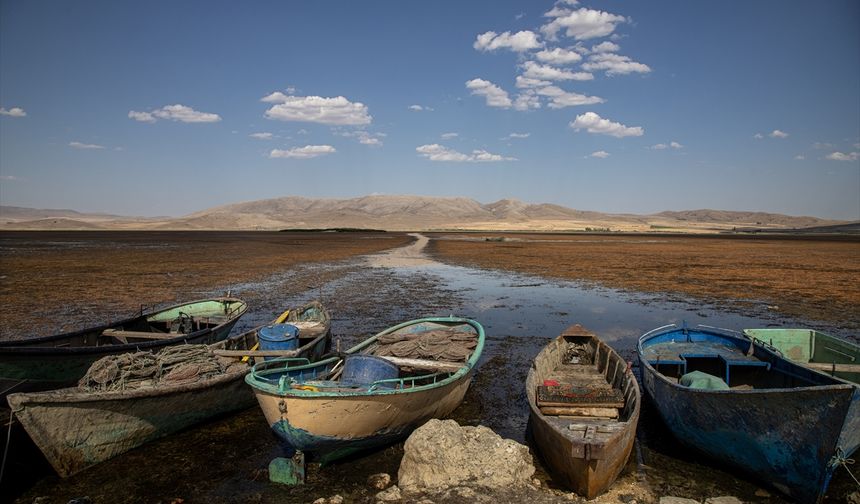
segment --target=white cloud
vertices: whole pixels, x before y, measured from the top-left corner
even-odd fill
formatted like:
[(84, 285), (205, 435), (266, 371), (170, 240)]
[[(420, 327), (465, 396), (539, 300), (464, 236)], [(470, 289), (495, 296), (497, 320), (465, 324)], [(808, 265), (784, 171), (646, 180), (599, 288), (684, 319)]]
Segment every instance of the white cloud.
[(598, 151), (596, 151), (592, 153), (591, 153), (589, 157), (605, 159), (611, 155), (607, 152), (602, 150)]
[(825, 149), (830, 149), (834, 147), (835, 147), (835, 145), (830, 143), (822, 142), (816, 142), (813, 144), (813, 148), (818, 150)]
[(661, 143), (658, 144), (656, 144), (650, 147), (650, 149), (655, 150), (663, 150), (669, 147), (665, 144)]
[(825, 159), (836, 161), (857, 161), (860, 157), (860, 152), (853, 152), (847, 153), (837, 152), (833, 152), (825, 157)]
[(491, 107), (510, 108), (512, 104), (507, 92), (497, 86), (491, 82), (478, 78), (466, 81), (466, 87), (471, 90), (471, 94), (483, 96), (486, 98), (486, 104)]
[(217, 114), (197, 111), (190, 107), (179, 104), (165, 106), (161, 108), (147, 112), (129, 111), (128, 117), (137, 121), (153, 123), (158, 119), (170, 120), (188, 123), (208, 123), (221, 121), (221, 117)]
[(13, 107), (7, 110), (7, 109), (0, 107), (0, 115), (14, 117), (25, 117), (27, 114), (22, 108), (18, 107)]
[(441, 136), (442, 139), (451, 139), (455, 138), (459, 136), (459, 134), (454, 132), (449, 132), (447, 133), (443, 133)]
[(287, 150), (273, 149), (270, 153), (269, 158), (286, 158), (307, 159), (329, 154), (336, 152), (335, 148), (329, 145), (307, 145), (303, 147), (298, 147)]
[(558, 32), (564, 30), (566, 36), (573, 37), (577, 40), (584, 40), (608, 36), (612, 34), (618, 23), (627, 22), (626, 17), (601, 11), (583, 8), (574, 11), (566, 9), (554, 9), (546, 14), (547, 17), (555, 17), (552, 21), (541, 27), (541, 32), (549, 39), (555, 39)]
[(617, 52), (621, 47), (613, 42), (607, 41), (602, 42), (602, 43), (592, 46), (591, 51), (595, 53)]
[(514, 139), (522, 139), (530, 137), (530, 133), (517, 133), (513, 132), (515, 133), (510, 133), (507, 138)]
[(269, 132), (259, 132), (255, 133), (249, 134), (249, 137), (266, 140), (269, 140), (273, 138), (273, 134)]
[(527, 61), (521, 66), (525, 71), (523, 76), (530, 79), (556, 81), (559, 80), (575, 80), (579, 81), (592, 80), (593, 74), (586, 72), (573, 72), (566, 70), (560, 69), (547, 65), (542, 65), (533, 61)]
[(260, 99), (261, 102), (272, 103), (281, 103), (288, 100), (289, 96), (279, 91), (276, 91)]
[(382, 146), (383, 144), (381, 139), (387, 136), (385, 133), (371, 133), (364, 130), (359, 130), (355, 131), (349, 131), (335, 132), (336, 135), (351, 138), (357, 138), (359, 142), (364, 145), (377, 146)]
[(434, 111), (434, 109), (430, 107), (416, 104), (414, 104), (407, 107), (411, 110), (416, 111)]
[(805, 160), (806, 158), (805, 156), (801, 154), (802, 155), (797, 155), (793, 158), (796, 160)]
[(264, 113), (265, 117), (273, 120), (309, 122), (333, 125), (363, 125), (370, 124), (372, 119), (365, 104), (358, 102), (354, 103), (342, 96), (330, 98), (315, 96), (287, 96), (277, 92), (262, 99), (275, 104)]
[(465, 154), (448, 148), (438, 144), (430, 144), (417, 147), (416, 150), (420, 155), (432, 161), (451, 162), (486, 162), (515, 161), (517, 158), (510, 157), (506, 157), (496, 154), (490, 153), (484, 150), (475, 150), (470, 154)]
[(540, 98), (534, 89), (528, 89), (517, 95), (514, 101), (513, 106), (515, 110), (524, 111), (531, 109), (537, 109), (541, 107)]
[(536, 58), (541, 62), (563, 66), (580, 61), (582, 57), (578, 52), (571, 50), (560, 48), (555, 48), (551, 50), (547, 49), (535, 53)]
[(88, 144), (75, 141), (71, 141), (68, 145), (73, 148), (87, 150), (92, 150), (105, 149), (105, 147), (101, 145), (93, 144)]
[(634, 73), (648, 73), (651, 71), (650, 67), (644, 64), (633, 61), (629, 57), (611, 53), (598, 53), (590, 55), (588, 62), (583, 64), (582, 68), (589, 71), (606, 70), (607, 75), (625, 74)]
[(483, 51), (492, 51), (502, 48), (506, 48), (516, 52), (522, 52), (542, 47), (537, 35), (533, 32), (525, 30), (512, 34), (507, 31), (501, 34), (491, 31), (486, 32), (477, 36), (473, 46), (476, 50)]
[(563, 90), (556, 86), (548, 86), (539, 89), (535, 92), (539, 95), (544, 96), (550, 99), (549, 108), (555, 109), (568, 107), (603, 103), (604, 101), (601, 97), (589, 96)]
[(755, 133), (757, 134), (753, 135), (753, 138), (758, 139), (762, 139), (765, 137), (760, 133)]
[(775, 129), (768, 135), (772, 138), (785, 138), (789, 136), (789, 134), (777, 129)]
[(683, 145), (675, 141), (671, 141), (673, 142), (670, 142), (670, 147), (672, 147), (674, 149), (679, 149), (683, 148)]
[(543, 80), (525, 77), (519, 74), (516, 78), (516, 88), (536, 88), (548, 86), (553, 83), (550, 81)]
[(597, 114), (593, 112), (586, 112), (585, 114), (579, 115), (568, 125), (576, 130), (584, 129), (590, 133), (610, 135), (619, 138), (630, 136), (642, 136), (645, 130), (641, 127), (631, 127), (602, 118)]

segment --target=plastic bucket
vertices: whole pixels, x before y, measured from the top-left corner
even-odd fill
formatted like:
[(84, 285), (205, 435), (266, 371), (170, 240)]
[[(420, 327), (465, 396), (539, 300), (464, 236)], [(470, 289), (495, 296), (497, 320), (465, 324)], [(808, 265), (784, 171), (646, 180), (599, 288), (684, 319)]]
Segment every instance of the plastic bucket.
[[(276, 324), (262, 327), (258, 332), (259, 350), (294, 350), (298, 348), (298, 338), (299, 330), (296, 326), (289, 324)], [(265, 357), (266, 361), (277, 357)]]
[[(341, 382), (357, 385), (369, 385), (376, 381), (388, 379), (399, 378), (399, 370), (396, 365), (380, 357), (370, 355), (356, 354), (346, 356), (341, 377)], [(393, 387), (393, 384), (385, 384), (389, 387)]]

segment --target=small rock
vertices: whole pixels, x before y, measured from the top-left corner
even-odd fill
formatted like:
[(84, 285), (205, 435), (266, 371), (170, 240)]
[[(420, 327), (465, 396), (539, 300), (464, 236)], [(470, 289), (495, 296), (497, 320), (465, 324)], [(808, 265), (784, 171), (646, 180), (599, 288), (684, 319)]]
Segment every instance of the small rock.
[(343, 496), (338, 495), (334, 495), (327, 500), (327, 504), (343, 504), (344, 500)]
[(75, 498), (68, 501), (68, 504), (92, 504), (92, 501), (90, 497), (86, 496), (83, 497)]
[(854, 491), (846, 496), (846, 501), (850, 504), (860, 504), (860, 491)]
[(534, 478), (532, 481), (532, 484), (536, 487), (541, 487), (541, 482), (538, 478)]
[(475, 493), (471, 488), (465, 487), (459, 487), (454, 490), (457, 495), (463, 498), (468, 499), (474, 499)]
[(425, 498), (416, 502), (415, 504), (435, 504), (434, 501)]
[(379, 490), (383, 490), (387, 488), (391, 483), (391, 476), (386, 473), (379, 473), (368, 476), (367, 483), (371, 488)]
[(327, 499), (323, 497), (319, 498), (314, 501), (313, 500), (313, 504), (327, 504)]
[(755, 496), (765, 498), (769, 498), (771, 495), (767, 490), (763, 489), (757, 489), (755, 492)]
[(387, 489), (376, 494), (375, 498), (379, 501), (388, 502), (398, 501), (401, 500), (401, 493), (400, 489), (396, 484)]
[(665, 496), (660, 498), (659, 504), (701, 504), (697, 500), (679, 497), (671, 496)]
[(718, 497), (714, 497), (706, 499), (705, 504), (743, 504), (743, 501), (735, 497), (731, 496), (720, 496)]

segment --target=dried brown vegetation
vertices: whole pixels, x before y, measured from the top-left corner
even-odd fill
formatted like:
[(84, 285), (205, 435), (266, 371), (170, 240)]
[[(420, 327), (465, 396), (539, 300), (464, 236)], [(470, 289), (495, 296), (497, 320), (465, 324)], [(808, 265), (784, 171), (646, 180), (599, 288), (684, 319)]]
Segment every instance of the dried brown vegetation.
[(744, 300), (758, 304), (770, 305), (787, 315), (815, 320), (822, 320), (853, 330), (860, 328), (857, 309), (860, 304), (860, 245), (856, 239), (747, 238), (704, 236), (520, 235), (495, 235), (478, 235), (478, 239), (466, 239), (461, 235), (436, 235), (428, 249), (434, 257), (445, 262), (525, 273), (545, 277), (595, 282), (608, 287), (654, 293), (674, 293), (723, 304), (732, 300)]

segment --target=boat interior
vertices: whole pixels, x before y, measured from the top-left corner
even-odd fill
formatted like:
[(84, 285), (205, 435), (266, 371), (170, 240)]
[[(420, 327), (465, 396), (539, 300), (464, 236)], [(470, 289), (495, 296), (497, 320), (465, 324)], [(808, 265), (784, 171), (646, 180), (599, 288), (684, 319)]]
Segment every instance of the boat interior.
[(718, 387), (690, 385), (683, 377), (695, 372), (703, 373), (723, 382), (718, 388), (739, 390), (793, 388), (835, 383), (820, 375), (782, 362), (778, 366), (774, 357), (759, 346), (754, 346), (750, 341), (690, 330), (685, 333), (681, 331), (642, 343), (642, 357), (659, 373), (672, 382), (699, 388), (714, 388)]
[(535, 383), (530, 384), (534, 389), (536, 405), (547, 421), (558, 430), (574, 440), (593, 442), (605, 438), (622, 429), (638, 409), (639, 396), (636, 383), (628, 371), (628, 365), (618, 354), (592, 334), (582, 329), (579, 334), (563, 334), (535, 359)]

